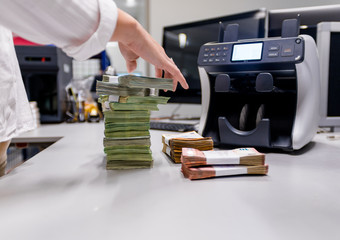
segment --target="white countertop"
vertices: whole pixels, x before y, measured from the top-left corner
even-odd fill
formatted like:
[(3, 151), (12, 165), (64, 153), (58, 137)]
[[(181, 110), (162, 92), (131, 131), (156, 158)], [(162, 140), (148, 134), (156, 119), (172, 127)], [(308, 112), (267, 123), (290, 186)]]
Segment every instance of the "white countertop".
[(18, 137), (14, 141), (58, 141), (0, 179), (0, 240), (24, 240), (97, 239), (139, 239), (194, 239), (236, 239), (301, 240), (340, 239), (340, 141), (328, 141), (325, 135), (317, 135), (312, 143), (302, 150), (294, 153), (268, 153), (265, 160), (269, 165), (269, 174), (265, 176), (241, 176), (192, 181), (184, 178), (180, 171), (180, 165), (172, 163), (161, 151), (161, 139), (162, 131), (151, 130), (154, 165), (152, 169), (111, 171), (106, 170), (102, 143), (104, 123), (82, 123), (76, 124), (44, 125), (36, 130)]

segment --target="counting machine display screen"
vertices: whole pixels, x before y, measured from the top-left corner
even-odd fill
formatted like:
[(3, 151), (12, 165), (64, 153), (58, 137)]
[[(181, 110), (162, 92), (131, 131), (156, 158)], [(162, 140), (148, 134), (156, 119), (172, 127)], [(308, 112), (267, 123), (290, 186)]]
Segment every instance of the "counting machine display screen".
[(235, 44), (233, 47), (232, 57), (231, 61), (238, 61), (257, 60), (261, 60), (262, 54), (263, 42), (259, 42), (261, 43), (255, 43), (239, 44)]

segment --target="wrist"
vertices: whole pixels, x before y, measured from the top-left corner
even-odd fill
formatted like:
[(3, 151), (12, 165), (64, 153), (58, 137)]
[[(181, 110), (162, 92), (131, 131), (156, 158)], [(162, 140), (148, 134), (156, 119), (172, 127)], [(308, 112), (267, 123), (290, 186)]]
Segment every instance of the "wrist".
[(131, 16), (123, 11), (119, 9), (118, 10), (118, 15), (117, 24), (114, 32), (111, 38), (111, 41), (115, 41), (120, 42), (126, 45), (129, 45), (134, 41), (140, 30), (140, 24)]

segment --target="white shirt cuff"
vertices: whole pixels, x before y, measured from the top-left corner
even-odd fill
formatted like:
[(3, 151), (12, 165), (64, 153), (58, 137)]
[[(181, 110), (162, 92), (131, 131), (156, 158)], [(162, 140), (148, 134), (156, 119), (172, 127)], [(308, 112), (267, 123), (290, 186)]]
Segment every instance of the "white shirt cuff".
[(97, 30), (92, 35), (89, 39), (80, 45), (74, 46), (75, 45), (64, 47), (63, 50), (66, 54), (80, 61), (85, 60), (99, 53), (105, 49), (107, 43), (111, 38), (116, 26), (118, 15), (118, 10), (116, 4), (111, 0), (104, 0), (106, 1), (99, 0), (100, 21)]

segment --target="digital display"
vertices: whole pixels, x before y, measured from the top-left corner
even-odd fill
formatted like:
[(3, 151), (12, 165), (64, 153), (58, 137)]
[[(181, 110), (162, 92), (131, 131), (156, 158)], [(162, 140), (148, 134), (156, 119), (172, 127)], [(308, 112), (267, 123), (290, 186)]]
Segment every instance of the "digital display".
[(263, 43), (261, 42), (259, 43), (254, 43), (240, 44), (236, 44), (233, 46), (233, 50), (232, 57), (231, 61), (237, 61), (256, 60), (261, 60), (262, 54)]

